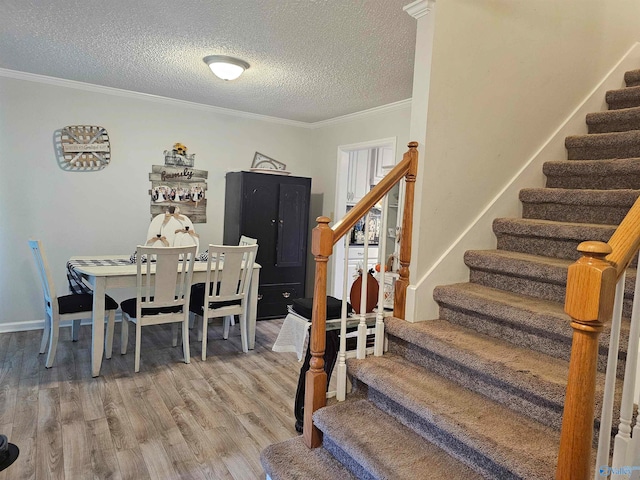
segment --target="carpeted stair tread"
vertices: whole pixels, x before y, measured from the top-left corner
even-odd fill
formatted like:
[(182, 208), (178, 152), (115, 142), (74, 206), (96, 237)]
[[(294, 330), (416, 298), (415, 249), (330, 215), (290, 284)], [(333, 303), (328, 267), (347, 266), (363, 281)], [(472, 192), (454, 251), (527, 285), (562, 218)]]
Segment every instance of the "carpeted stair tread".
[(640, 86), (640, 70), (636, 69), (637, 70), (632, 70), (625, 73), (624, 77), (625, 83), (627, 87)]
[(360, 478), (406, 480), (414, 480), (426, 474), (433, 479), (467, 478), (474, 479), (482, 479), (480, 475), (430, 442), (426, 442), (418, 434), (378, 408), (368, 400), (345, 401), (318, 411), (314, 414), (314, 422), (323, 432), (323, 437), (326, 448), (339, 458), (343, 457)]
[(497, 249), (575, 260), (580, 257), (577, 247), (582, 241), (595, 240), (607, 242), (615, 230), (616, 225), (591, 224), (568, 222), (560, 222), (537, 219), (509, 218), (498, 218), (493, 221), (493, 231), (497, 238)]
[[(547, 300), (563, 303), (566, 290), (566, 283), (567, 269), (573, 262), (569, 260), (528, 254), (503, 250), (470, 250), (464, 253), (465, 264), (470, 268), (470, 282), (508, 291), (536, 297)], [(635, 283), (636, 269), (628, 268), (625, 283), (625, 304), (624, 316), (630, 316), (630, 300), (633, 296), (633, 291)]]
[(607, 91), (605, 95), (605, 99), (610, 110), (635, 107), (640, 105), (640, 86), (627, 86), (629, 87)]
[(627, 108), (597, 112), (587, 114), (586, 119), (589, 134), (600, 133), (620, 132), (640, 129), (640, 107)]
[(630, 130), (632, 131), (576, 135), (566, 137), (565, 142), (568, 160), (585, 160), (623, 158), (631, 158), (640, 156), (640, 130)]
[(549, 203), (555, 203), (565, 205), (614, 206), (631, 207), (640, 194), (640, 189), (622, 189), (614, 190), (580, 189), (542, 188), (525, 188), (520, 191), (519, 197), (522, 202)]
[(553, 478), (558, 447), (559, 432), (523, 416), (504, 406), (410, 362), (393, 354), (387, 354), (381, 357), (347, 361), (350, 372), (360, 381), (367, 385), (370, 399), (374, 398), (377, 406), (388, 413), (392, 412), (404, 423), (420, 431), (442, 448), (464, 461), (475, 463), (477, 468), (484, 467), (483, 473), (490, 478)]
[(261, 463), (266, 473), (274, 480), (334, 480), (338, 479), (353, 480), (357, 478), (353, 475), (328, 452), (322, 448), (309, 449), (303, 442), (303, 436), (298, 436), (282, 442), (267, 446), (261, 453)]
[(564, 222), (606, 224), (610, 225), (619, 224), (624, 218), (628, 211), (640, 194), (640, 190), (626, 189), (620, 190), (573, 189), (555, 188), (529, 188), (520, 190), (519, 197), (522, 203), (522, 217), (527, 218), (533, 218)]
[[(512, 409), (559, 430), (561, 425), (569, 362), (496, 337), (479, 333), (474, 329), (454, 324), (442, 319), (413, 323), (406, 322), (389, 316), (385, 321), (386, 331), (389, 336), (389, 351), (402, 356), (421, 366), (501, 403)], [(598, 416), (603, 392), (604, 376), (599, 372), (597, 381), (596, 410)]]
[[(570, 320), (561, 303), (472, 283), (460, 283), (435, 287), (433, 295), (440, 307), (440, 318), (484, 334), (567, 361), (569, 360), (573, 331), (570, 325)], [(606, 323), (600, 336), (598, 367), (600, 371), (605, 371), (608, 354), (610, 323)], [(629, 319), (622, 319), (619, 359), (625, 360), (629, 334)], [(623, 372), (620, 364), (619, 375)]]
[(547, 176), (546, 187), (549, 188), (607, 190), (620, 189), (630, 189), (635, 190), (640, 189), (640, 158), (625, 158), (623, 159), (550, 161), (543, 164), (543, 173)]

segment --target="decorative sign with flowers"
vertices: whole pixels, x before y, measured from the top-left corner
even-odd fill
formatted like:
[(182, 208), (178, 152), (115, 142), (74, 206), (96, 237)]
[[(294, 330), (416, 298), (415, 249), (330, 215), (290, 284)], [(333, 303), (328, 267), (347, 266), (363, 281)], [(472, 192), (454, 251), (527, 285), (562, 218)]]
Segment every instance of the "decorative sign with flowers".
[(150, 210), (152, 218), (164, 212), (169, 206), (179, 206), (181, 213), (191, 219), (192, 223), (206, 223), (206, 207), (207, 201), (205, 194), (207, 189), (206, 180), (209, 172), (194, 169), (195, 154), (188, 154), (186, 146), (180, 143), (176, 143), (171, 150), (164, 150), (165, 165), (153, 165), (149, 178), (152, 184), (149, 193), (151, 197), (151, 203)]

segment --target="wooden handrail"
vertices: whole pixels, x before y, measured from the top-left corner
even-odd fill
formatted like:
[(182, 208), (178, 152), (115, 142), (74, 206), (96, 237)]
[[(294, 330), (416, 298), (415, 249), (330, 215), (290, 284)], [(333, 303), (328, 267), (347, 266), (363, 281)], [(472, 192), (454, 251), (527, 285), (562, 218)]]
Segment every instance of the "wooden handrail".
[(565, 311), (572, 319), (573, 337), (556, 475), (556, 480), (591, 478), (591, 460), (598, 347), (598, 339), (605, 323), (611, 320), (615, 293), (616, 283), (640, 248), (640, 197), (631, 208), (608, 242), (583, 242), (577, 248), (584, 255), (568, 269)]
[[(332, 228), (328, 225), (331, 219), (323, 216), (317, 218), (318, 225), (312, 231), (312, 252), (315, 258), (316, 266), (312, 313), (312, 321), (309, 347), (311, 352), (310, 367), (306, 374), (305, 381), (304, 422), (303, 439), (308, 448), (316, 448), (322, 444), (322, 435), (319, 429), (314, 425), (312, 416), (314, 412), (326, 405), (326, 396), (327, 376), (324, 370), (324, 356), (326, 345), (326, 316), (327, 266), (328, 260), (333, 251), (333, 245), (341, 238), (364, 216), (404, 177), (406, 182), (400, 249), (400, 270), (394, 294), (394, 315), (404, 319), (404, 301), (408, 284), (411, 249), (411, 240), (414, 193), (418, 157), (417, 142), (410, 142), (401, 162), (397, 165), (339, 221)], [(400, 303), (398, 298), (402, 299), (401, 311), (396, 308)]]

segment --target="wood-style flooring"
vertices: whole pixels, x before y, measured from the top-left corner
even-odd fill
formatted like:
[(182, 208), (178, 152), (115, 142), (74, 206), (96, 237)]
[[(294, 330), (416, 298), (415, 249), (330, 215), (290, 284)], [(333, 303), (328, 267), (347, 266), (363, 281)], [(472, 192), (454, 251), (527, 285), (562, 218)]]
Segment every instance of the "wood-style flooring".
[(277, 353), (270, 351), (283, 320), (257, 321), (256, 348), (247, 354), (241, 352), (238, 324), (232, 328), (229, 340), (223, 340), (221, 323), (210, 325), (207, 361), (200, 361), (200, 342), (195, 341), (196, 331), (191, 332), (191, 364), (183, 364), (181, 347), (172, 348), (170, 326), (143, 326), (140, 373), (133, 372), (135, 329), (131, 327), (128, 354), (120, 355), (119, 328), (117, 323), (112, 359), (103, 361), (100, 377), (92, 379), (90, 369), (90, 326), (81, 326), (80, 339), (76, 344), (70, 340), (70, 328), (62, 328), (54, 367), (44, 368), (45, 355), (38, 355), (41, 331), (0, 334), (0, 432), (20, 448), (19, 459), (0, 474), (0, 480), (51, 479), (83, 480), (90, 479), (226, 479), (245, 480), (266, 478), (259, 460), (260, 451), (266, 446), (295, 436), (293, 406), (300, 365), (294, 353)]

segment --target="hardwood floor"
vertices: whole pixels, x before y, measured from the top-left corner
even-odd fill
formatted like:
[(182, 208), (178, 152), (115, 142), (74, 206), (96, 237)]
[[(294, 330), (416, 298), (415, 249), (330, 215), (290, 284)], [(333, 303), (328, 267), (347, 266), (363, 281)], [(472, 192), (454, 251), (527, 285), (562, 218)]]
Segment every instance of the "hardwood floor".
[(283, 320), (257, 322), (256, 349), (242, 354), (238, 326), (233, 327), (228, 341), (222, 340), (222, 326), (218, 322), (210, 326), (207, 362), (200, 361), (200, 342), (195, 341), (195, 330), (191, 334), (191, 364), (183, 364), (181, 347), (171, 348), (170, 326), (143, 327), (140, 373), (133, 373), (135, 329), (131, 328), (128, 354), (120, 355), (119, 328), (117, 324), (112, 359), (103, 361), (101, 376), (92, 379), (90, 368), (90, 326), (82, 326), (79, 342), (70, 341), (70, 328), (62, 328), (54, 368), (44, 368), (45, 355), (38, 355), (41, 331), (0, 334), (0, 432), (21, 449), (15, 464), (0, 473), (0, 480), (27, 479), (203, 479), (263, 479), (265, 475), (259, 461), (260, 451), (268, 445), (295, 436), (293, 406), (300, 364), (294, 353), (277, 353), (270, 351)]

